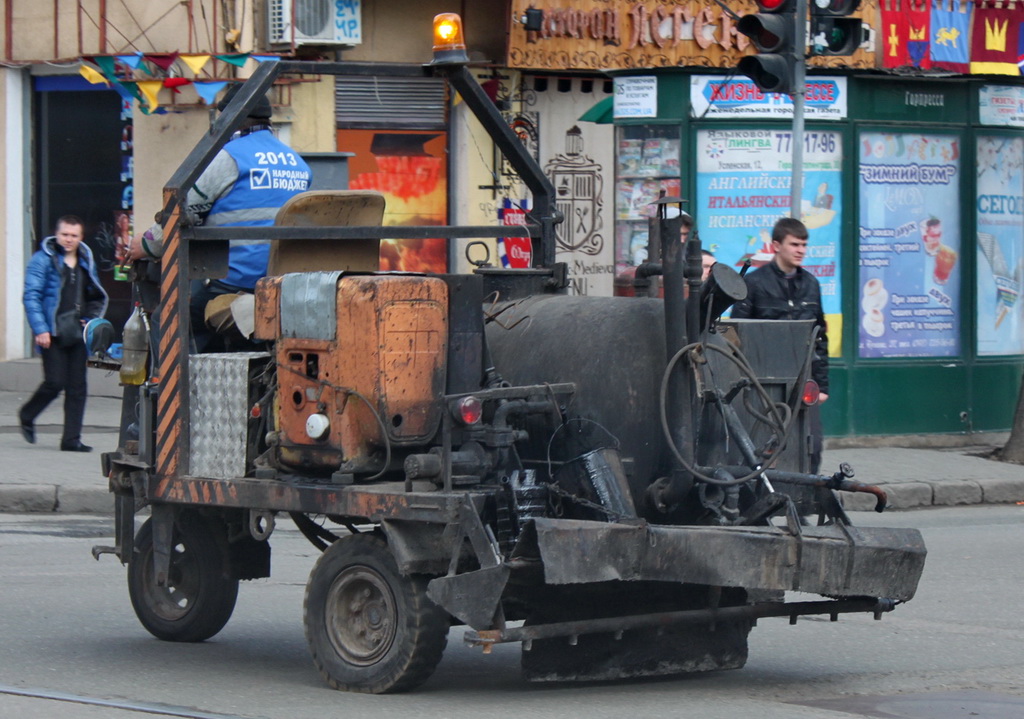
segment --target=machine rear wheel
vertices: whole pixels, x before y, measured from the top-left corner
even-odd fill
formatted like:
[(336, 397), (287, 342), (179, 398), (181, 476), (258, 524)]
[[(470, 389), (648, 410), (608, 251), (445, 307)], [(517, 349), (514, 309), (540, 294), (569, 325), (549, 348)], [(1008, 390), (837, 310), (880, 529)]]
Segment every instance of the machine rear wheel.
[(128, 581), (130, 598), (137, 616), (144, 627), (160, 640), (182, 642), (197, 642), (206, 640), (219, 632), (231, 617), (237, 598), (238, 580), (231, 576), (225, 540), (219, 540), (210, 525), (199, 516), (184, 514), (175, 519), (172, 537), (169, 576), (165, 586), (158, 586), (154, 573), (152, 519), (145, 521), (135, 539), (135, 551), (128, 568)]
[(336, 689), (369, 693), (388, 693), (409, 690), (423, 683), (433, 672), (440, 660), (446, 644), (449, 625), (447, 614), (426, 596), (426, 577), (401, 576), (386, 543), (379, 537), (363, 534), (342, 538), (327, 549), (312, 570), (306, 590), (304, 609), (305, 632), (314, 663), (330, 686)]

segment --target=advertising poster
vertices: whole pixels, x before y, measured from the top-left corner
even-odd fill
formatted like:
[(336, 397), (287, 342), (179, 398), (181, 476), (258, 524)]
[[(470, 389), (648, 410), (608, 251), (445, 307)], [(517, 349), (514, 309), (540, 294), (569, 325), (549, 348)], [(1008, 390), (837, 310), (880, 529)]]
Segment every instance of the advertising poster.
[[(793, 118), (793, 102), (791, 97), (784, 93), (766, 93), (755, 86), (753, 82), (743, 77), (701, 76), (691, 76), (691, 116), (695, 118), (748, 118), (752, 117)], [(841, 120), (847, 118), (847, 77), (807, 77), (805, 89), (804, 117), (808, 119)]]
[(981, 124), (988, 125), (1024, 128), (1024, 88), (1013, 86), (984, 85), (979, 90), (979, 119)]
[(859, 350), (861, 358), (955, 356), (959, 354), (960, 256), (960, 218), (958, 188), (960, 180), (959, 139), (949, 136), (916, 134), (864, 133), (859, 137), (859, 286), (857, 295)]
[(1024, 326), (1019, 299), (1020, 285), (1024, 276), (1024, 254), (1021, 247), (1021, 239), (1024, 235), (1024, 179), (1021, 174), (1024, 163), (1024, 139), (1017, 137), (981, 136), (977, 139), (977, 194), (976, 217), (978, 238), (977, 261), (977, 338), (979, 355), (1024, 354)]
[[(703, 130), (698, 133), (697, 198), (693, 211), (703, 247), (713, 252), (719, 262), (726, 262), (739, 271), (748, 258), (753, 269), (773, 260), (771, 230), (776, 220), (790, 215), (792, 135), (789, 130)], [(805, 132), (801, 218), (809, 230), (808, 250), (803, 267), (816, 276), (821, 286), (823, 308), (828, 326), (830, 356), (838, 356), (842, 332), (841, 295), (839, 263), (840, 231), (842, 213), (841, 182), (842, 148), (840, 132)]]
[[(349, 159), (349, 190), (375, 190), (384, 195), (386, 205), (383, 221), (384, 226), (421, 225), (444, 225), (447, 220), (447, 137), (436, 132), (341, 129), (337, 134), (338, 147), (356, 154)], [(380, 270), (385, 271), (444, 272), (448, 269), (447, 244), (443, 238), (382, 240), (380, 244)]]

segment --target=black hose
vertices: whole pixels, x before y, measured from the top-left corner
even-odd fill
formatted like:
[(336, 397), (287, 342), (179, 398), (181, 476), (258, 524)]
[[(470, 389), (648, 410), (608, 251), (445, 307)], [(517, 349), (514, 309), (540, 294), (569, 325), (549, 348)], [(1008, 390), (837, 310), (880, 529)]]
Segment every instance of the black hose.
[(326, 550), (330, 544), (332, 544), (340, 538), (336, 535), (325, 528), (317, 524), (306, 515), (298, 512), (290, 512), (289, 516), (296, 525), (302, 534), (318, 549), (322, 552)]
[(660, 416), (662, 428), (670, 449), (678, 462), (698, 480), (718, 486), (733, 486), (742, 484), (758, 476), (780, 458), (781, 451), (775, 453), (765, 466), (754, 469), (746, 475), (730, 480), (723, 480), (704, 474), (685, 459), (673, 440), (667, 417), (667, 395), (669, 378), (679, 360), (686, 354), (696, 349), (711, 349), (721, 354), (736, 365), (749, 380), (764, 402), (770, 413), (775, 416), (776, 426), (781, 433), (780, 443), (784, 443), (790, 424), (796, 412), (791, 410), (786, 422), (780, 417), (775, 403), (761, 384), (740, 350), (728, 351), (718, 346), (699, 342), (689, 344), (681, 348), (670, 360), (663, 375), (660, 393)]

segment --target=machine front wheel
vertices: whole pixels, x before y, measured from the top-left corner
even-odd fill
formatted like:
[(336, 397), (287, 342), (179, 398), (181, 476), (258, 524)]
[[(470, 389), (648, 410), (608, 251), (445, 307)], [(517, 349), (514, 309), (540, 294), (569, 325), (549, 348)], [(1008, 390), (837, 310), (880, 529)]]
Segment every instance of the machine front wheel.
[(447, 614), (426, 596), (427, 578), (401, 575), (385, 541), (368, 533), (344, 538), (331, 545), (322, 555), (313, 569), (306, 589), (304, 615), (306, 637), (315, 664), (329, 685), (335, 689), (371, 693), (388, 693), (409, 690), (426, 681), (439, 663), (446, 644), (449, 625)]
[(128, 566), (128, 580), (130, 599), (137, 616), (144, 627), (157, 638), (168, 641), (185, 642), (201, 642), (217, 634), (229, 620), (236, 602), (239, 581), (231, 576), (225, 540), (219, 539), (211, 526), (198, 515), (184, 514), (175, 519), (171, 543), (170, 570), (164, 587), (157, 584), (154, 570), (152, 518), (146, 521), (135, 538), (135, 552)]

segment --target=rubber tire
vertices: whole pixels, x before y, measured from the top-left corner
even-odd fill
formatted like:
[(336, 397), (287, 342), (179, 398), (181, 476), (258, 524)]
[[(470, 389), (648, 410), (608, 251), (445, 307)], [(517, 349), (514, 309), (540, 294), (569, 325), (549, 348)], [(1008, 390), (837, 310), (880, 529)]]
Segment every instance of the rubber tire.
[(343, 538), (331, 545), (321, 556), (312, 571), (306, 589), (304, 605), (305, 634), (314, 663), (328, 684), (334, 689), (375, 694), (407, 691), (420, 685), (432, 675), (446, 646), (449, 616), (427, 597), (427, 577), (401, 575), (386, 542), (377, 535), (359, 534)]
[(185, 513), (176, 518), (173, 530), (170, 581), (167, 587), (157, 587), (153, 573), (153, 540), (152, 519), (146, 520), (135, 537), (135, 551), (128, 568), (128, 581), (131, 603), (140, 622), (153, 635), (161, 640), (179, 642), (201, 642), (214, 636), (222, 629), (230, 618), (236, 603), (239, 581), (231, 576), (226, 538), (216, 534), (210, 523), (197, 515)]

